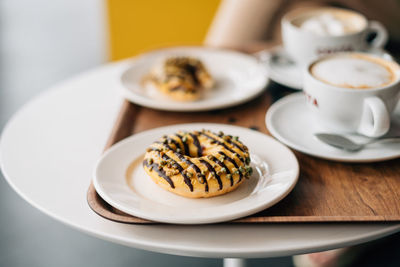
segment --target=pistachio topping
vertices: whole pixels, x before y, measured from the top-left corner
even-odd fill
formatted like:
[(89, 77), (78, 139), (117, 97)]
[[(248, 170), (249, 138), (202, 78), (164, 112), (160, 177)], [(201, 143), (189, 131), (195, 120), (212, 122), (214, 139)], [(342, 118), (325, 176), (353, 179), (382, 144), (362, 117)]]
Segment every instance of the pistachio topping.
[[(207, 192), (213, 192), (215, 186), (219, 187), (220, 190), (227, 186), (235, 187), (235, 183), (239, 183), (244, 178), (249, 178), (254, 170), (250, 166), (251, 159), (246, 146), (239, 141), (239, 137), (226, 134), (222, 131), (210, 131), (204, 129), (200, 131), (179, 131), (175, 134), (171, 135), (165, 135), (159, 139), (146, 149), (146, 152), (158, 151), (154, 153), (146, 154), (146, 172), (157, 170), (150, 175), (157, 175), (169, 182), (174, 189), (172, 179), (180, 184), (184, 182), (193, 193), (193, 189), (198, 190), (197, 186), (204, 184), (200, 188)], [(216, 179), (217, 185), (212, 180)], [(210, 185), (208, 179), (212, 182)]]
[(251, 176), (253, 172), (253, 168), (249, 166), (246, 166), (246, 174), (249, 176)]
[(204, 176), (197, 176), (198, 180), (200, 184), (204, 184), (205, 183), (205, 179)]
[(244, 173), (245, 171), (245, 170), (241, 165), (239, 168), (240, 173)]

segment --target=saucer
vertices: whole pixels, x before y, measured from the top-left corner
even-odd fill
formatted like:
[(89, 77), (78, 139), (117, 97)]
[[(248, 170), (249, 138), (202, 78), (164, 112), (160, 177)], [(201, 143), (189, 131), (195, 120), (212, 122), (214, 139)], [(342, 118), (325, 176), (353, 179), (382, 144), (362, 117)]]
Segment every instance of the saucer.
[(264, 63), (268, 71), (269, 78), (273, 81), (280, 84), (293, 89), (298, 90), (302, 90), (302, 69), (295, 62), (291, 60), (287, 54), (282, 46), (276, 46), (270, 50), (262, 51), (258, 53), (259, 60)]
[[(129, 214), (154, 221), (179, 224), (194, 224), (213, 223), (227, 221), (250, 215), (272, 206), (284, 198), (294, 187), (298, 179), (299, 169), (297, 159), (291, 150), (276, 140), (262, 133), (246, 128), (222, 124), (202, 123), (195, 123), (191, 124), (182, 124), (153, 129), (136, 134), (121, 141), (114, 145), (102, 155), (95, 168), (93, 183), (100, 196), (111, 205)], [(167, 191), (156, 185), (143, 169), (142, 164), (144, 154), (149, 145), (163, 135), (177, 132), (179, 130), (189, 131), (204, 129), (215, 131), (222, 131), (240, 136), (241, 141), (248, 146), (251, 153), (251, 164), (254, 170), (252, 176), (244, 181), (237, 189), (231, 192), (217, 197), (193, 199), (183, 197)]]
[[(250, 100), (260, 94), (266, 87), (268, 83), (268, 78), (265, 67), (261, 65), (255, 57), (250, 55), (230, 50), (205, 47), (175, 47), (156, 50), (141, 55), (133, 59), (126, 70), (121, 74), (120, 81), (120, 90), (123, 96), (130, 101), (139, 105), (155, 109), (162, 110), (186, 112), (201, 111), (224, 108), (240, 104)], [(149, 83), (143, 83), (143, 78), (150, 72), (152, 68), (162, 60), (171, 56), (188, 56), (198, 58), (203, 62), (215, 81), (215, 86), (206, 92), (200, 100), (186, 102), (176, 101), (163, 94), (156, 88)]]
[[(302, 90), (303, 84), (303, 70), (301, 66), (292, 61), (285, 51), (283, 46), (279, 45), (269, 50), (262, 51), (257, 53), (257, 56), (261, 62), (263, 62), (268, 71), (269, 78), (273, 81), (280, 84), (293, 89), (298, 90)], [(392, 56), (384, 50), (376, 48), (368, 51), (367, 52), (380, 56), (388, 60), (393, 60)]]
[[(268, 129), (273, 136), (283, 143), (294, 149), (309, 155), (335, 161), (350, 162), (374, 162), (387, 160), (400, 157), (400, 142), (380, 142), (366, 146), (364, 149), (356, 152), (351, 152), (335, 148), (318, 140), (313, 133), (324, 132), (328, 132), (315, 122), (306, 105), (305, 97), (303, 93), (297, 93), (285, 97), (273, 104), (269, 109), (266, 115), (266, 124)], [(398, 104), (392, 118), (392, 126), (388, 135), (393, 136), (400, 133), (400, 104)], [(348, 137), (354, 141), (362, 143), (370, 139), (369, 138), (357, 135), (349, 135)]]

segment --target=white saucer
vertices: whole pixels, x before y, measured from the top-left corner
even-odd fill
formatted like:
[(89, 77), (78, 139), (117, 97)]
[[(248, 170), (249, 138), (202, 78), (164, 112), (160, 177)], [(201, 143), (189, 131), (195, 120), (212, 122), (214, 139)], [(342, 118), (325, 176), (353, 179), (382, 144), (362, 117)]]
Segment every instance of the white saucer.
[(302, 70), (296, 63), (292, 61), (286, 53), (282, 46), (277, 46), (271, 49), (259, 52), (258, 55), (260, 59), (265, 65), (268, 71), (269, 78), (273, 81), (280, 84), (291, 88), (297, 90), (302, 90)]
[[(297, 181), (299, 170), (297, 159), (289, 149), (269, 136), (250, 129), (222, 124), (195, 123), (169, 126), (150, 130), (132, 136), (118, 143), (109, 149), (101, 158), (96, 165), (94, 173), (94, 186), (102, 198), (111, 205), (129, 214), (154, 221), (179, 224), (196, 224), (213, 223), (231, 220), (249, 215), (265, 209), (273, 205), (285, 197), (293, 188)], [(152, 142), (165, 134), (173, 133), (179, 130), (200, 130), (204, 128), (227, 133), (238, 136), (249, 148), (252, 157), (253, 167), (258, 166), (261, 171), (255, 171), (250, 179), (245, 181), (234, 191), (221, 196), (204, 199), (191, 199), (182, 197), (167, 191), (156, 185), (144, 171), (141, 163), (143, 155), (146, 149)], [(139, 162), (132, 170), (131, 175), (126, 176), (128, 166), (135, 160)]]
[[(142, 55), (134, 59), (128, 69), (124, 71), (121, 77), (121, 89), (124, 97), (134, 103), (144, 106), (156, 109), (174, 111), (199, 111), (223, 108), (236, 105), (247, 101), (260, 94), (267, 85), (268, 81), (266, 70), (253, 56), (233, 51), (220, 49), (200, 47), (177, 47), (153, 51)], [(161, 60), (169, 56), (176, 56), (179, 55), (196, 57), (202, 60), (209, 71), (216, 81), (216, 85), (199, 100), (192, 102), (183, 102), (175, 101), (162, 94), (155, 88), (149, 84), (143, 84), (141, 79)]]
[[(369, 145), (361, 151), (353, 152), (346, 151), (332, 147), (318, 140), (313, 134), (317, 132), (328, 132), (315, 123), (312, 116), (306, 106), (305, 97), (302, 93), (297, 93), (285, 97), (273, 104), (269, 109), (266, 115), (266, 124), (268, 129), (272, 135), (283, 143), (294, 149), (309, 155), (331, 160), (347, 162), (370, 162), (381, 161), (400, 157), (400, 142), (382, 142)], [(392, 117), (392, 126), (389, 135), (395, 135), (400, 133), (400, 105), (398, 105)], [(349, 136), (352, 140), (360, 143), (369, 140), (365, 137), (355, 135)]]
[[(273, 81), (280, 84), (291, 88), (297, 90), (302, 90), (303, 84), (302, 80), (303, 78), (303, 71), (302, 67), (297, 64), (293, 61), (289, 57), (282, 46), (277, 46), (271, 49), (263, 51), (257, 53), (258, 58), (259, 56), (260, 61), (264, 63), (268, 71), (269, 78)], [(389, 53), (384, 50), (380, 49), (375, 49), (368, 52), (382, 57), (389, 60), (393, 60)]]

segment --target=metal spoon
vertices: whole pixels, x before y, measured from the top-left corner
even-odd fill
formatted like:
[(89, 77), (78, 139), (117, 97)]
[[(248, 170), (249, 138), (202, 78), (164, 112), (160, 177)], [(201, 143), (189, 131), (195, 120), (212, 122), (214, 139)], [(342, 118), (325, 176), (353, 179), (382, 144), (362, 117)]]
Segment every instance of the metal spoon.
[(361, 143), (356, 143), (349, 139), (343, 136), (338, 134), (317, 133), (313, 134), (321, 141), (332, 146), (349, 151), (358, 151), (362, 149), (367, 145), (378, 142), (387, 141), (399, 141), (400, 137), (390, 137), (377, 139), (373, 139), (367, 142)]

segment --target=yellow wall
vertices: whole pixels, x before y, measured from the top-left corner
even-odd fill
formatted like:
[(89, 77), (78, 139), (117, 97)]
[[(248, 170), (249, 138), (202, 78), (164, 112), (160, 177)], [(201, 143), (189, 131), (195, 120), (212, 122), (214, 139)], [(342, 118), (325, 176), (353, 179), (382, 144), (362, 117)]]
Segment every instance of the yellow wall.
[(115, 60), (133, 56), (141, 52), (151, 49), (163, 46), (176, 45), (196, 45), (201, 44), (219, 4), (220, 0), (107, 0), (108, 8), (109, 31), (110, 37), (111, 60)]

